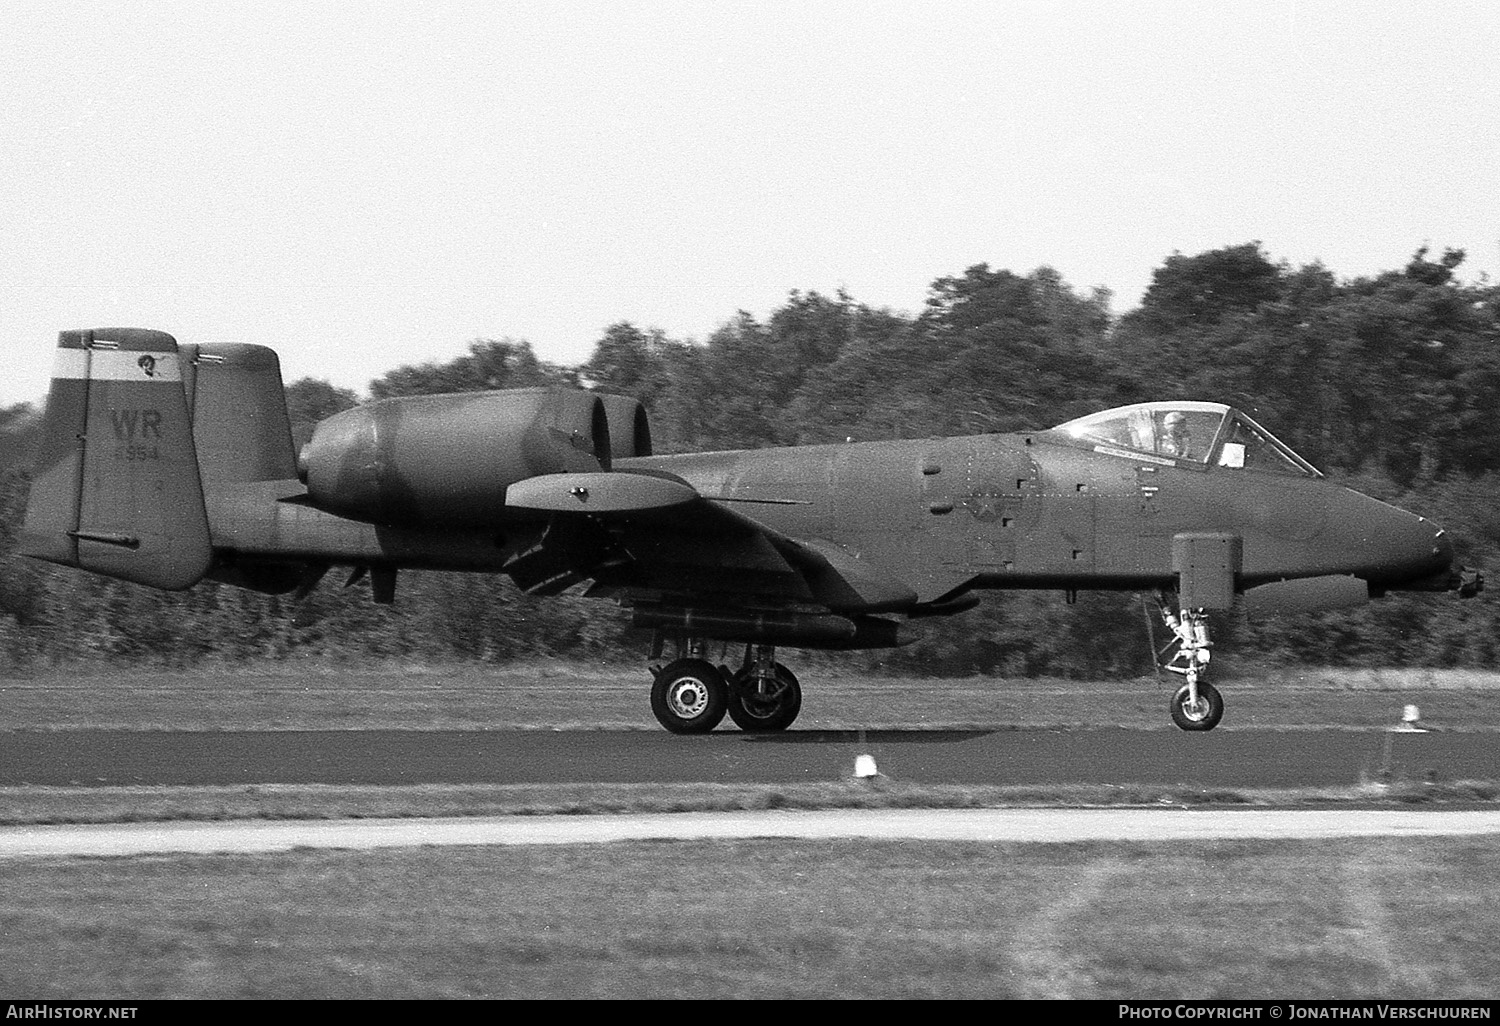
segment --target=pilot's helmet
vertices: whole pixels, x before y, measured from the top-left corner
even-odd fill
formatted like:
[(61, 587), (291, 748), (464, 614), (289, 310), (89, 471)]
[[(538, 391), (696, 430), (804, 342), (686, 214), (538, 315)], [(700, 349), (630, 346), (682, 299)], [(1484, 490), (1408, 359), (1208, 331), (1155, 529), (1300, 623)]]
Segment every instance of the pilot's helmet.
[(1187, 425), (1186, 416), (1181, 412), (1174, 411), (1167, 414), (1164, 419), (1164, 425), (1168, 430), (1173, 432), (1186, 429)]

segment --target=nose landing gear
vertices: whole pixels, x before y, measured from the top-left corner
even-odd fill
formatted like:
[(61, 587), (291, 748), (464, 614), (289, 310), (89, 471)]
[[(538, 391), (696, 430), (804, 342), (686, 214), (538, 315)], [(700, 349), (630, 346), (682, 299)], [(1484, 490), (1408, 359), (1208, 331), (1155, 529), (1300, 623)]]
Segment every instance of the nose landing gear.
[(1221, 720), (1224, 709), (1223, 699), (1217, 689), (1205, 680), (1211, 658), (1211, 646), (1206, 615), (1204, 609), (1183, 609), (1174, 613), (1174, 603), (1163, 596), (1161, 600), (1161, 616), (1174, 636), (1156, 656), (1159, 669), (1181, 675), (1185, 682), (1175, 693), (1169, 705), (1172, 719), (1180, 729), (1191, 731), (1205, 731), (1213, 729)]

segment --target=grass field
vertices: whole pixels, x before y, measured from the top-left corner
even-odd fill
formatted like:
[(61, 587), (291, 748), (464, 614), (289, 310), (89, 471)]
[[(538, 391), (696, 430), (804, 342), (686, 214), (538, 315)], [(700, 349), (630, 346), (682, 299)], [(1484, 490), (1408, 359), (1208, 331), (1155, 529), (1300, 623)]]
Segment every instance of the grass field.
[(0, 994), (10, 999), (306, 997), (329, 998), (1013, 998), (1495, 998), (1500, 977), (1500, 863), (1489, 840), (1398, 840), (1324, 842), (1030, 845), (849, 841), (637, 842), (555, 848), (476, 848), (46, 861), (8, 864), (0, 914)]
[[(1492, 839), (1403, 839), (1313, 842), (1016, 844), (849, 841), (628, 842), (549, 848), (473, 848), (11, 861), (0, 867), (0, 997), (14, 999), (298, 997), (923, 998), (1495, 998), (1500, 991), (1500, 862)], [(657, 728), (640, 668), (276, 668), (195, 673), (73, 672), (0, 678), (0, 745), (6, 729)], [(1203, 793), (1140, 787), (948, 788), (830, 782), (798, 786), (612, 785), (481, 787), (0, 788), (0, 822), (635, 811), (881, 805), (1113, 804), (1496, 800), (1494, 781), (1294, 794)], [(1168, 730), (1163, 682), (917, 681), (803, 675), (808, 698), (799, 728), (1122, 726)], [(1271, 674), (1222, 682), (1230, 705), (1223, 728), (1376, 728), (1394, 723), (1407, 703), (1441, 729), (1500, 730), (1500, 674), (1321, 672)]]

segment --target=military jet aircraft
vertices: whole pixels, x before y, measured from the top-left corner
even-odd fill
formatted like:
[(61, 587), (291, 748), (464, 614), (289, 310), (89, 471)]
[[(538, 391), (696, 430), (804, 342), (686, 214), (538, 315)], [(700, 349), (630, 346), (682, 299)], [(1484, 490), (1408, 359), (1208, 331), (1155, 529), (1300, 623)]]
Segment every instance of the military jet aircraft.
[[(775, 646), (850, 650), (900, 645), (912, 620), (967, 611), (983, 589), (1125, 590), (1157, 593), (1172, 640), (1158, 659), (1181, 680), (1170, 700), (1171, 717), (1184, 730), (1211, 730), (1224, 714), (1221, 694), (1206, 679), (1212, 649), (1206, 613), (1243, 602), (1255, 608), (1314, 609), (1353, 605), (1394, 590), (1478, 592), (1481, 575), (1455, 565), (1451, 540), (1431, 521), (1332, 483), (1243, 411), (1215, 402), (1154, 402), (1113, 409), (1034, 432), (653, 456), (649, 422), (638, 401), (576, 389), (530, 389), (384, 399), (327, 418), (300, 452), (293, 451), (277, 354), (251, 344), (178, 344), (169, 334), (136, 328), (62, 332), (19, 551), (30, 556), (160, 588), (185, 589), (205, 578), (269, 593), (308, 593), (334, 565), (369, 577), (376, 602), (392, 602), (400, 569), (503, 572), (529, 593), (554, 594), (576, 585), (630, 607), (634, 624), (655, 629), (654, 661), (671, 645), (674, 659), (653, 667), (651, 709), (670, 732), (707, 733), (727, 715), (745, 732), (782, 731), (797, 718), (802, 699), (798, 678), (776, 659)], [(739, 668), (714, 664), (709, 642), (744, 644)]]

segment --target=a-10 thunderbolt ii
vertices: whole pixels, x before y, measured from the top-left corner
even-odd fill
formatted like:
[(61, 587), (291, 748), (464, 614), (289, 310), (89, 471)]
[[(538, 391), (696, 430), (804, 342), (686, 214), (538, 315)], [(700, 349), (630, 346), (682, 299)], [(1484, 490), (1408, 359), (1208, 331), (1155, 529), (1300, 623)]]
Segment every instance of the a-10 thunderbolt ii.
[[(1034, 432), (653, 456), (646, 411), (634, 400), (577, 389), (530, 389), (384, 399), (332, 416), (294, 453), (277, 354), (248, 344), (181, 345), (157, 330), (105, 329), (62, 332), (19, 551), (34, 557), (169, 590), (209, 579), (270, 593), (307, 592), (335, 565), (369, 577), (376, 602), (392, 602), (400, 569), (505, 573), (528, 592), (551, 595), (578, 584), (631, 608), (634, 625), (656, 629), (653, 660), (671, 643), (676, 657), (652, 670), (651, 709), (668, 731), (710, 732), (727, 713), (743, 731), (783, 731), (802, 705), (799, 680), (775, 658), (775, 646), (854, 650), (899, 645), (911, 620), (969, 610), (982, 589), (1126, 590), (1158, 593), (1172, 639), (1158, 661), (1180, 679), (1169, 709), (1183, 730), (1211, 730), (1223, 715), (1222, 696), (1205, 678), (1212, 654), (1206, 613), (1234, 605), (1310, 610), (1357, 604), (1394, 590), (1477, 592), (1480, 574), (1455, 565), (1451, 540), (1431, 521), (1334, 484), (1242, 411), (1214, 402), (1152, 402), (1114, 409)], [(713, 641), (745, 645), (737, 670), (709, 661)]]

